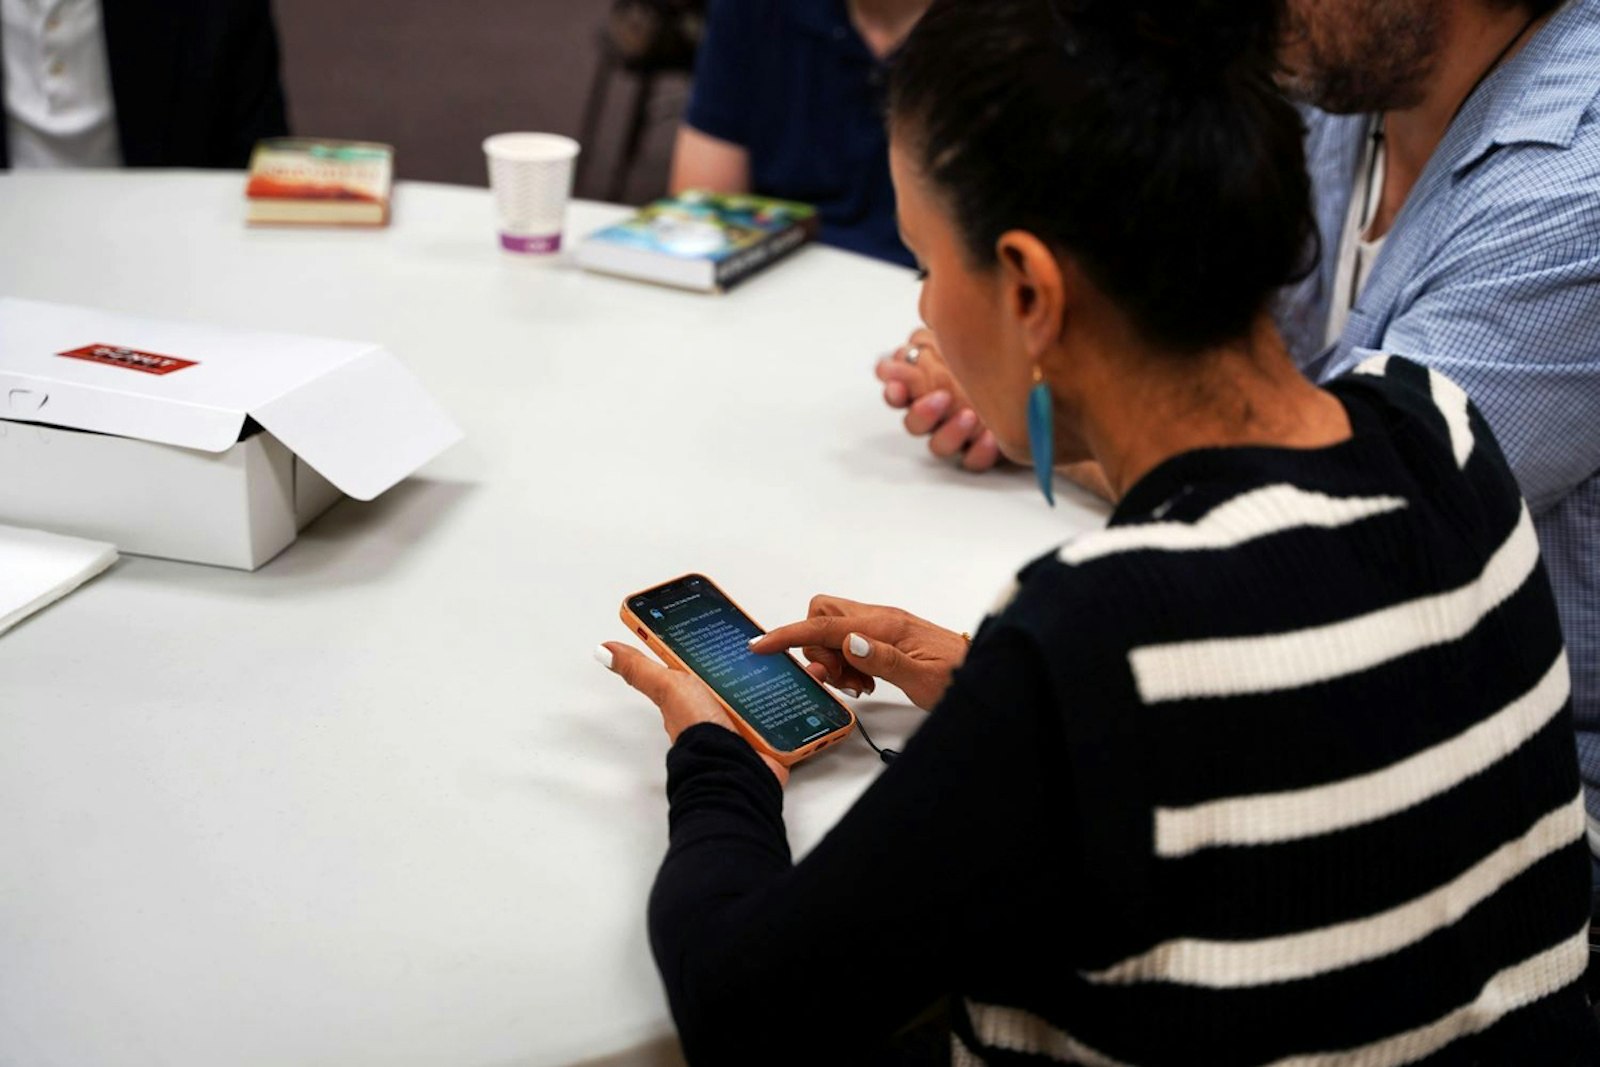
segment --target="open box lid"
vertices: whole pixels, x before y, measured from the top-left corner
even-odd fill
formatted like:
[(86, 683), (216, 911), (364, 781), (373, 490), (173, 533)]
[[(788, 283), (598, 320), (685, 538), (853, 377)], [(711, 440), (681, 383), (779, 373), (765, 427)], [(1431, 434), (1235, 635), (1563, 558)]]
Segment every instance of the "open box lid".
[(374, 345), (144, 319), (65, 305), (0, 298), (0, 419), (40, 423), (220, 453), (238, 442), (247, 417), (255, 420), (342, 492), (358, 499), (371, 500), (461, 439), (461, 431), (396, 357)]

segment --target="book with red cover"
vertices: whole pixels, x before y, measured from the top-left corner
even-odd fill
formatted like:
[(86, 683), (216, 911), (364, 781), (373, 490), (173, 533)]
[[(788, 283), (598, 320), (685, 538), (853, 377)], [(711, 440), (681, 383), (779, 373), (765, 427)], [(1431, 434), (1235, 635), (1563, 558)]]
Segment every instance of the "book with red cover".
[(326, 225), (381, 226), (389, 223), (394, 151), (391, 146), (379, 143), (289, 138), (277, 138), (260, 141), (253, 152), (246, 194), (249, 204), (248, 222), (253, 225)]

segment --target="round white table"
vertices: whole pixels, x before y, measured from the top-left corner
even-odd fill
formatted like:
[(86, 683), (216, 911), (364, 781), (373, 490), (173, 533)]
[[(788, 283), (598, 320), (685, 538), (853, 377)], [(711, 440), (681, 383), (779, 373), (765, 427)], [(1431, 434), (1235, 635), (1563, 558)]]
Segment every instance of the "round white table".
[[(1104, 519), (1104, 509), (1066, 487), (1052, 512), (1020, 470), (971, 477), (929, 457), (881, 406), (870, 365), (916, 321), (910, 272), (816, 246), (721, 298), (685, 293), (516, 260), (497, 250), (487, 191), (402, 183), (389, 230), (247, 230), (240, 174), (86, 173), (0, 175), (0, 293), (152, 316), (381, 342), (406, 361), (465, 428), (468, 441), (370, 505), (345, 500), (257, 574), (135, 558), (0, 639), (0, 1063), (160, 1065), (449, 1064), (464, 1067), (673, 1062), (677, 1054), (643, 925), (646, 894), (665, 846), (664, 739), (656, 712), (591, 660), (597, 641), (625, 637), (615, 611), (625, 593), (692, 569), (711, 574), (768, 626), (800, 617), (816, 591), (900, 605), (958, 629), (971, 628), (1018, 565)], [(857, 740), (796, 771), (786, 802), (796, 854), (815, 844), (880, 767)], [(886, 744), (912, 731), (920, 714), (889, 693), (860, 705)], [(568, 241), (624, 214), (621, 208), (575, 204)]]

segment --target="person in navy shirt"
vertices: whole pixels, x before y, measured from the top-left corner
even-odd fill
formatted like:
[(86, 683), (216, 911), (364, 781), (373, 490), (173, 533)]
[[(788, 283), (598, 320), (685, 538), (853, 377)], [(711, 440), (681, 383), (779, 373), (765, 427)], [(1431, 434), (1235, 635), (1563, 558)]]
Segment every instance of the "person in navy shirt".
[(678, 134), (670, 185), (675, 193), (692, 188), (731, 193), (747, 192), (810, 203), (820, 209), (822, 242), (908, 267), (914, 263), (897, 232), (884, 115), (888, 68), (899, 46), (928, 5), (929, 0), (712, 0), (685, 123)]

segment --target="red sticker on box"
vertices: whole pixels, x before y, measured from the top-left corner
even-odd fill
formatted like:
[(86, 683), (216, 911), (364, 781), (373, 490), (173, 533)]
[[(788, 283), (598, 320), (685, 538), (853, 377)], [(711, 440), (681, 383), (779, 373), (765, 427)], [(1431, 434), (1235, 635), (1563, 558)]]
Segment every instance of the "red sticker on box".
[(60, 357), (74, 358), (156, 375), (164, 375), (197, 365), (197, 362), (113, 345), (97, 344), (59, 353)]

